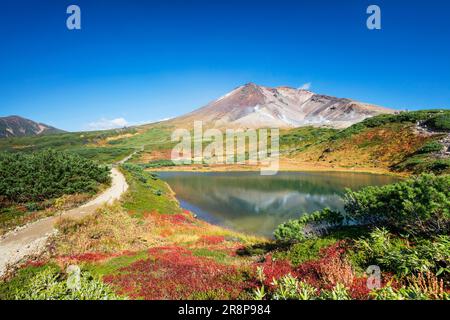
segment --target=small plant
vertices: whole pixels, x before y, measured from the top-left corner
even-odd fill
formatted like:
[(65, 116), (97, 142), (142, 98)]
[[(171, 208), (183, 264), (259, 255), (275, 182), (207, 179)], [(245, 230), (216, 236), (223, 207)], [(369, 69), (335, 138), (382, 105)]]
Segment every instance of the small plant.
[(321, 300), (350, 300), (351, 298), (348, 292), (348, 291), (344, 285), (340, 283), (337, 283), (335, 287), (330, 291), (326, 290), (323, 290), (320, 296)]

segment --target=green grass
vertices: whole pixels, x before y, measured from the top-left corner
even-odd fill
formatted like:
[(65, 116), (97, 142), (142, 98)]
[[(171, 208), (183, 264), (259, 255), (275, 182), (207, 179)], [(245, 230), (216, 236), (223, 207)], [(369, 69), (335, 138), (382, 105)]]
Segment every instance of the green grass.
[(84, 269), (92, 273), (101, 277), (107, 275), (111, 275), (119, 273), (121, 269), (126, 267), (140, 260), (148, 259), (148, 255), (147, 251), (142, 251), (132, 255), (123, 255), (116, 258), (113, 258), (107, 261), (102, 263), (90, 264), (85, 264)]
[[(50, 148), (75, 153), (86, 158), (97, 161), (101, 163), (113, 163), (122, 159), (144, 145), (146, 153), (155, 150), (171, 148), (173, 144), (170, 141), (171, 128), (163, 125), (153, 125), (145, 128), (136, 129), (132, 128), (101, 131), (65, 133), (31, 137), (8, 138), (0, 139), (0, 151), (13, 152), (24, 152), (28, 153)], [(126, 134), (131, 134), (132, 136), (125, 137), (100, 144), (98, 143), (110, 138), (118, 137)]]
[(122, 206), (126, 209), (138, 215), (155, 211), (164, 214), (173, 214), (181, 212), (179, 205), (175, 198), (173, 198), (172, 192), (166, 183), (157, 177), (157, 175), (144, 171), (140, 166), (134, 165), (121, 166), (130, 188)]
[(280, 136), (280, 147), (281, 151), (300, 152), (313, 145), (326, 141), (335, 134), (338, 130), (326, 128), (306, 127), (302, 127), (300, 128), (293, 129), (283, 133)]
[(440, 131), (450, 131), (450, 112), (448, 112), (435, 117), (434, 117), (427, 121), (426, 124), (427, 125), (435, 130)]
[(430, 157), (426, 154), (418, 154), (407, 158), (401, 162), (391, 167), (392, 170), (401, 172), (404, 171), (408, 171), (417, 174), (425, 172), (432, 173), (441, 174), (445, 174), (450, 173), (450, 159), (435, 159)]
[(447, 119), (450, 115), (450, 110), (441, 110), (437, 109), (435, 110), (425, 110), (409, 112), (404, 112), (397, 114), (385, 114), (366, 119), (363, 121), (355, 124), (350, 127), (340, 131), (333, 136), (331, 140), (337, 140), (347, 138), (355, 134), (362, 132), (364, 129), (371, 128), (381, 127), (393, 123), (415, 123), (419, 121), (433, 122), (433, 119)]
[(99, 141), (119, 135), (129, 133), (134, 133), (136, 129), (126, 129), (122, 130), (113, 130), (90, 132), (85, 132), (67, 133), (30, 137), (10, 138), (0, 139), (0, 151), (13, 152), (23, 152), (27, 153), (34, 152), (51, 148), (57, 150), (62, 151), (72, 152), (89, 159), (98, 161), (102, 163), (113, 163), (125, 157), (133, 151), (133, 146), (119, 145), (121, 146), (95, 146)]
[(192, 250), (194, 256), (211, 258), (217, 262), (222, 264), (226, 264), (230, 262), (230, 257), (225, 253), (220, 251), (207, 249), (208, 248), (197, 248)]

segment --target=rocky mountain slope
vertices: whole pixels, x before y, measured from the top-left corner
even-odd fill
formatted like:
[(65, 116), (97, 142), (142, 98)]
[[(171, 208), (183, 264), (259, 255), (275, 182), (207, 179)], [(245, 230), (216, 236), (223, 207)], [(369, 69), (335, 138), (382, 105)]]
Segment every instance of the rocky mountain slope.
[(13, 137), (31, 136), (47, 134), (63, 132), (63, 131), (50, 126), (17, 116), (10, 116), (6, 117), (0, 117), (0, 138)]
[(393, 114), (394, 110), (363, 103), (348, 99), (316, 94), (311, 91), (286, 87), (271, 88), (249, 83), (236, 89), (203, 107), (183, 116), (173, 119), (172, 123), (186, 123), (200, 120), (215, 127), (257, 128), (264, 127), (292, 128), (306, 126), (324, 126), (336, 128), (344, 128), (370, 117), (381, 114)]

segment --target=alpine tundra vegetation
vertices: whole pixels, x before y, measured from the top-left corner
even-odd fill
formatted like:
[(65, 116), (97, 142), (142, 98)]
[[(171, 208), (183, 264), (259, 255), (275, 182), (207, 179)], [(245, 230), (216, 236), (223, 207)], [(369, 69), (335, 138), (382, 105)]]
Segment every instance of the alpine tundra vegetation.
[[(41, 137), (9, 138), (1, 141), (3, 152), (0, 158), (3, 232), (73, 206), (73, 196), (81, 197), (85, 201), (110, 183), (107, 162), (111, 163), (125, 150), (134, 155), (118, 167), (130, 185), (120, 202), (100, 208), (95, 214), (78, 219), (61, 218), (56, 227), (59, 231), (48, 240), (45, 250), (29, 256), (7, 273), (0, 285), (0, 299), (340, 299), (448, 299), (450, 280), (450, 182), (448, 157), (442, 151), (446, 146), (448, 110), (435, 110), (376, 116), (343, 129), (303, 127), (282, 131), (280, 141), (281, 164), (289, 164), (288, 170), (308, 170), (303, 159), (320, 169), (340, 171), (357, 170), (392, 174), (401, 176), (400, 182), (382, 186), (370, 186), (357, 190), (347, 190), (342, 199), (344, 205), (342, 210), (323, 209), (316, 212), (298, 212), (298, 219), (287, 221), (275, 229), (273, 238), (258, 237), (241, 233), (202, 221), (193, 213), (181, 207), (172, 189), (157, 173), (161, 170), (223, 170), (223, 168), (200, 164), (188, 167), (172, 163), (167, 156), (174, 145), (170, 140), (170, 124), (161, 123), (99, 133), (64, 133)], [(67, 267), (75, 264), (81, 268), (81, 288), (76, 292), (67, 286)], [(374, 278), (366, 269), (374, 264), (380, 268), (380, 286), (367, 286)], [(238, 170), (252, 170), (242, 165)]]

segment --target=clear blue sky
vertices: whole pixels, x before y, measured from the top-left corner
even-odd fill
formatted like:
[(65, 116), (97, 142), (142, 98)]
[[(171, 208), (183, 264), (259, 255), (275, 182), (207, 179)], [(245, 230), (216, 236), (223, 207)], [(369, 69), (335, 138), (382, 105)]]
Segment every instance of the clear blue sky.
[[(356, 99), (389, 107), (413, 109), (450, 106), (450, 2), (445, 0), (410, 1), (402, 0), (289, 1), (237, 0), (163, 0), (159, 1), (129, 0), (2, 0), (0, 4), (0, 116), (16, 114), (68, 130), (84, 130), (92, 127), (92, 123), (121, 118), (132, 124), (146, 122), (179, 115), (201, 106), (240, 85), (249, 82), (270, 86), (286, 85), (297, 87), (310, 82), (314, 92)], [(382, 8), (382, 31), (369, 31), (366, 27), (366, 7), (376, 3)], [(80, 5), (82, 13), (82, 31), (69, 31), (66, 27), (66, 7), (71, 4)]]

